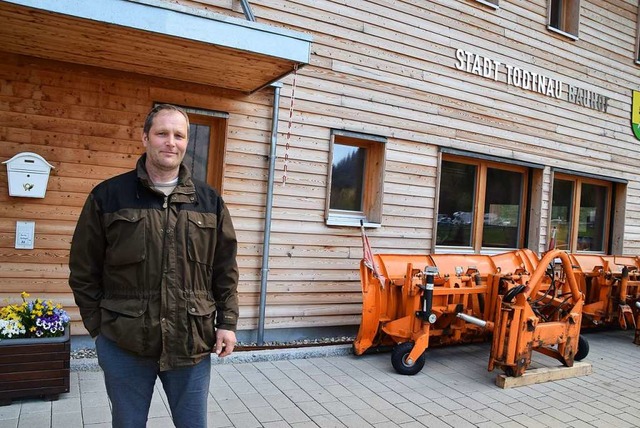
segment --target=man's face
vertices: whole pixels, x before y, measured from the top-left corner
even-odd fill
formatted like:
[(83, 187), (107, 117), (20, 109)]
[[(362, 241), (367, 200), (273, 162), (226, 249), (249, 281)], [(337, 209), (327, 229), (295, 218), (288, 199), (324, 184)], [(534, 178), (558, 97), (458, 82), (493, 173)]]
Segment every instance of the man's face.
[(188, 127), (186, 118), (180, 112), (171, 110), (161, 110), (154, 118), (149, 133), (143, 135), (143, 144), (146, 149), (147, 157), (147, 169), (152, 169), (159, 172), (164, 172), (177, 171), (184, 157), (188, 142)]

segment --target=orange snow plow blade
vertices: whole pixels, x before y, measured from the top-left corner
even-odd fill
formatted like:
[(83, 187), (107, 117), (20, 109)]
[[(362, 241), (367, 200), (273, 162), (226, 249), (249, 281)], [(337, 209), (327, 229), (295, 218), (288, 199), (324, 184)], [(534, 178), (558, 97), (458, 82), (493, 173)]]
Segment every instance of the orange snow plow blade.
[(635, 330), (634, 343), (640, 346), (640, 256), (619, 256), (579, 255), (571, 254), (572, 262), (583, 272), (580, 284), (581, 289), (585, 296), (585, 303), (583, 311), (583, 329), (601, 326), (612, 326), (617, 324), (621, 329)]
[(363, 293), (363, 308), (361, 325), (354, 344), (354, 353), (359, 356), (371, 348), (383, 345), (393, 345), (392, 364), (400, 374), (415, 374), (421, 370), (425, 362), (425, 351), (431, 345), (443, 345), (486, 340), (493, 337), (489, 369), (497, 367), (514, 376), (522, 375), (531, 362), (531, 351), (535, 350), (555, 358), (568, 366), (586, 356), (588, 344), (579, 334), (584, 316), (593, 325), (616, 323), (636, 330), (635, 343), (640, 344), (640, 278), (639, 274), (640, 258), (625, 256), (574, 255), (558, 250), (550, 251), (541, 258), (531, 250), (521, 249), (494, 255), (437, 254), (431, 255), (377, 254), (373, 256), (385, 284), (365, 265), (361, 264), (361, 281)]
[(386, 284), (382, 284), (379, 279), (375, 277), (373, 271), (365, 266), (363, 260), (360, 265), (360, 269), (363, 298), (363, 305), (362, 318), (358, 335), (354, 343), (354, 353), (359, 356), (371, 347), (393, 344), (391, 339), (382, 335), (380, 329), (381, 323), (385, 323), (398, 318), (403, 297), (400, 288), (396, 285), (403, 280), (408, 263), (424, 266), (432, 262), (428, 256), (387, 255), (374, 255), (374, 262), (380, 267), (382, 275), (387, 279)]

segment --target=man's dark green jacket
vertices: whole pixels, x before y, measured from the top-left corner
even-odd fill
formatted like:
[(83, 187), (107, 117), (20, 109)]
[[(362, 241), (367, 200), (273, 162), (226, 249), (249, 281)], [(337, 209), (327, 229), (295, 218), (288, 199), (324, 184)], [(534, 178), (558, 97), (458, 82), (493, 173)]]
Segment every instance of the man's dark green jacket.
[(96, 186), (87, 198), (73, 236), (70, 257), (70, 283), (85, 326), (92, 337), (102, 334), (123, 348), (139, 355), (158, 358), (162, 370), (192, 365), (208, 357), (215, 345), (215, 328), (235, 330), (238, 316), (237, 286), (238, 282), (237, 242), (233, 225), (227, 208), (218, 193), (206, 184), (192, 179), (187, 168), (181, 165), (177, 187), (168, 197), (153, 189), (144, 167), (146, 154), (138, 160), (137, 169), (105, 181)]

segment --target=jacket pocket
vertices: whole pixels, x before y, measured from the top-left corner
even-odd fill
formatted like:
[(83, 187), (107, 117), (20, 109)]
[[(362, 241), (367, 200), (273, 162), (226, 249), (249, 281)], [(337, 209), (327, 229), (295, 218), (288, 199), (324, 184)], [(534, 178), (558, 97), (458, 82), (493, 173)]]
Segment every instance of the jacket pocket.
[(123, 210), (106, 216), (105, 223), (107, 245), (106, 252), (106, 264), (112, 266), (120, 266), (130, 264), (138, 263), (146, 259), (145, 245), (146, 241), (145, 212), (134, 212), (130, 210)]
[(189, 259), (200, 264), (212, 265), (215, 251), (217, 220), (217, 216), (213, 213), (203, 213), (187, 211), (188, 225), (188, 246), (187, 250)]
[(192, 356), (209, 352), (214, 348), (216, 339), (215, 328), (214, 326), (215, 322), (216, 306), (214, 301), (203, 297), (199, 298), (192, 296), (187, 303), (187, 309), (189, 321), (189, 346)]
[(137, 293), (133, 290), (138, 290), (142, 285), (144, 277), (144, 262), (147, 258), (146, 249), (147, 239), (145, 213), (131, 210), (124, 210), (105, 216), (106, 246), (105, 262), (103, 278), (105, 288), (115, 295), (123, 293), (129, 295)]
[(145, 354), (147, 342), (147, 326), (145, 314), (147, 310), (147, 302), (143, 300), (131, 299), (103, 299), (100, 304), (102, 314), (101, 329), (101, 334), (114, 341), (122, 348), (141, 355)]

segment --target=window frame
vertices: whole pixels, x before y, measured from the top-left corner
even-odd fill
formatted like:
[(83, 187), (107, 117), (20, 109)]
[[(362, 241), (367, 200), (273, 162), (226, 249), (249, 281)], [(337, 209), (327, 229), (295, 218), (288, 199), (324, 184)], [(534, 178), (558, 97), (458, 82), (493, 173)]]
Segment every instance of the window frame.
[[(442, 153), (440, 164), (444, 161), (459, 163), (476, 166), (476, 179), (474, 192), (472, 224), (471, 246), (437, 245), (437, 219), (434, 223), (434, 235), (433, 246), (435, 252), (462, 252), (470, 250), (477, 254), (488, 253), (494, 253), (508, 251), (508, 249), (500, 247), (482, 247), (485, 216), (485, 207), (487, 195), (487, 172), (489, 168), (520, 173), (522, 177), (517, 241), (520, 248), (525, 245), (527, 228), (526, 224), (529, 207), (529, 182), (532, 174), (529, 167), (520, 165), (485, 159), (478, 157), (468, 157), (452, 154)], [(441, 168), (438, 174), (438, 196), (436, 204), (436, 220), (439, 214), (439, 210), (441, 186)]]
[[(612, 231), (613, 201), (614, 183), (610, 181), (594, 178), (568, 174), (555, 171), (552, 177), (552, 185), (549, 202), (549, 210), (548, 229), (550, 234), (552, 230), (552, 218), (551, 214), (552, 210), (553, 193), (556, 179), (573, 182), (573, 191), (571, 213), (571, 223), (569, 231), (569, 243), (568, 248), (561, 248), (568, 252), (586, 254), (607, 254), (609, 250), (612, 238)], [(578, 239), (580, 218), (581, 198), (582, 184), (591, 184), (606, 187), (607, 191), (607, 197), (605, 205), (606, 211), (604, 221), (602, 251), (590, 251), (578, 250)]]
[[(548, 0), (547, 15), (547, 28), (548, 30), (559, 34), (575, 41), (579, 39), (580, 15), (581, 6), (580, 4), (580, 0)], [(557, 6), (557, 2), (561, 2), (560, 7), (562, 16), (560, 20), (561, 22), (560, 28), (553, 26), (551, 22), (552, 12)]]
[(636, 65), (640, 65), (640, 6), (639, 4), (638, 11), (636, 22), (636, 35), (635, 54), (634, 52), (635, 59), (634, 61)]
[[(361, 220), (366, 227), (380, 227), (382, 223), (383, 192), (385, 164), (386, 138), (379, 136), (341, 130), (331, 130), (328, 161), (325, 213), (325, 224), (329, 226), (360, 226)], [(331, 198), (332, 176), (334, 148), (335, 144), (358, 147), (366, 150), (365, 159), (362, 195), (362, 211), (349, 211), (330, 208)]]
[(210, 115), (197, 114), (187, 110), (189, 118), (190, 124), (208, 126), (211, 130), (211, 135), (209, 141), (209, 149), (207, 161), (207, 171), (206, 182), (214, 188), (221, 194), (223, 193), (223, 188), (225, 168), (225, 162), (220, 160), (225, 159), (226, 147), (227, 119)]

